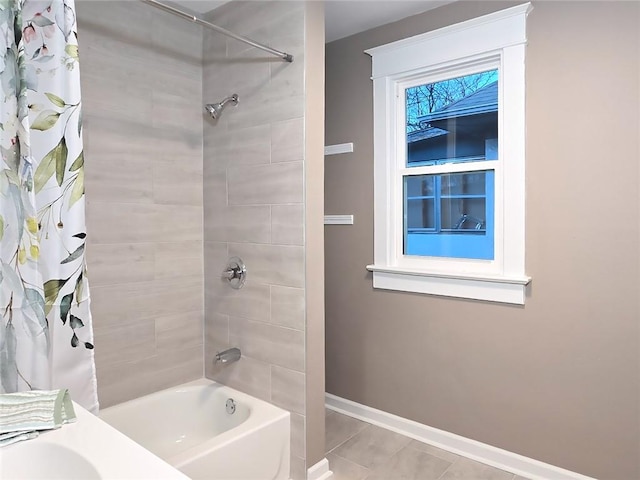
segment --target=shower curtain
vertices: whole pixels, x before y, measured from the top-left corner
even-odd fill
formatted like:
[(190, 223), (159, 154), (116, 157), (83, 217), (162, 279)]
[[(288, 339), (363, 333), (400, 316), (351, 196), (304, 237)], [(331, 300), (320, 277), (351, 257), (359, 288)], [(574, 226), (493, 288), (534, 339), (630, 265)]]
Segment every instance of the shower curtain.
[(0, 218), (0, 392), (68, 388), (73, 399), (91, 411), (97, 412), (98, 407), (93, 349), (93, 337), (84, 252), (86, 239), (84, 193), (84, 163), (82, 139), (82, 122), (75, 10), (73, 0), (0, 0)]

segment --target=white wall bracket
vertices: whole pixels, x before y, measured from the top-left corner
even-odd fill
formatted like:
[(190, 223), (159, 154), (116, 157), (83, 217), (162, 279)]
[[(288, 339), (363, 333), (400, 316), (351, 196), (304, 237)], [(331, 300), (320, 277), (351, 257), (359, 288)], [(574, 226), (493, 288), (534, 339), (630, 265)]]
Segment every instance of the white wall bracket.
[(354, 149), (353, 143), (342, 143), (344, 144), (329, 145), (324, 147), (324, 156), (346, 153), (353, 153)]
[(353, 225), (354, 221), (354, 215), (324, 215), (324, 225)]

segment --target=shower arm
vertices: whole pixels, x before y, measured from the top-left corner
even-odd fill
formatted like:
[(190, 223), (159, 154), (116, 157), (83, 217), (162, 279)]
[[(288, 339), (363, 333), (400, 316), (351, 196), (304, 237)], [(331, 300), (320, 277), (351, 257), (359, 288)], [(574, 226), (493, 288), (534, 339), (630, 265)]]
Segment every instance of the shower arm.
[(293, 62), (293, 55), (272, 48), (242, 36), (229, 31), (223, 28), (201, 19), (197, 16), (191, 15), (156, 0), (139, 0), (142, 2), (159, 9), (213, 30), (227, 36), (279, 57), (283, 60), (290, 63)]

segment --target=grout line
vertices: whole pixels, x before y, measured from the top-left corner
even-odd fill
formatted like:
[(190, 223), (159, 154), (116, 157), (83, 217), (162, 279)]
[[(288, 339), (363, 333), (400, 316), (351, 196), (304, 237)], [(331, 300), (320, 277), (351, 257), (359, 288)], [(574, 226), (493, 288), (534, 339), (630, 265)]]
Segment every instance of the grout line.
[(444, 476), (451, 468), (459, 459), (457, 459), (450, 463), (450, 464), (445, 470), (438, 478), (437, 480), (439, 480), (443, 478)]
[[(368, 424), (355, 433), (350, 436), (342, 442), (337, 445), (329, 451), (324, 454), (328, 454), (331, 453), (339, 447), (353, 438), (357, 435), (362, 432), (370, 426), (372, 425), (367, 423), (369, 422), (362, 422)], [(356, 463), (358, 462), (353, 462), (351, 459), (352, 463)], [(343, 458), (345, 457), (340, 457)]]
[(406, 448), (409, 448), (412, 439), (411, 438), (401, 434), (398, 434), (406, 438), (410, 441), (405, 445), (392, 454), (384, 463), (375, 469), (371, 469), (372, 473), (373, 472), (380, 470), (385, 466), (390, 463), (393, 458), (393, 457), (397, 456), (400, 452)]

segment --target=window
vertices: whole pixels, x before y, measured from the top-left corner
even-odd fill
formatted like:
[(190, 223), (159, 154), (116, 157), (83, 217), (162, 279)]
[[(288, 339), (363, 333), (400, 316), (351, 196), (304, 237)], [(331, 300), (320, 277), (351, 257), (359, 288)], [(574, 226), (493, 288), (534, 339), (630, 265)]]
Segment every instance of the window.
[(524, 67), (526, 17), (531, 8), (529, 3), (449, 27), (368, 50), (373, 59), (374, 106), (375, 246), (374, 264), (366, 267), (373, 272), (373, 287), (388, 289), (523, 304), (529, 278), (524, 273)]
[[(406, 136), (406, 169), (402, 172), (403, 180), (404, 255), (430, 256), (492, 260), (494, 256), (494, 174), (492, 160), (498, 160), (498, 68), (491, 70), (404, 88)], [(465, 163), (466, 173), (428, 174), (433, 170), (452, 167), (456, 168), (461, 163)]]

